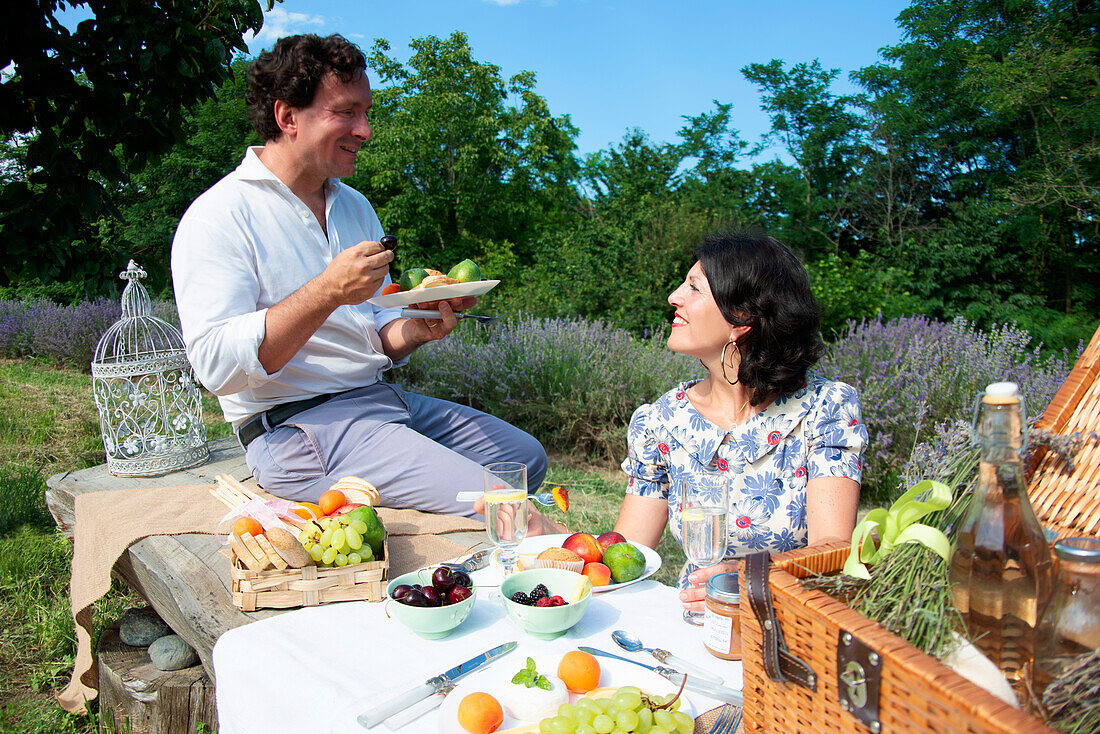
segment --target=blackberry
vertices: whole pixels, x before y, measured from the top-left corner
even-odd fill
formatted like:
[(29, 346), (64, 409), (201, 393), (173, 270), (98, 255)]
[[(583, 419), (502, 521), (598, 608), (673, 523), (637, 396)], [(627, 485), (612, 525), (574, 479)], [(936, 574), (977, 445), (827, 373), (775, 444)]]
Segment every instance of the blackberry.
[(511, 597), (512, 601), (519, 604), (530, 606), (534, 605), (535, 601), (522, 592), (515, 592)]
[(537, 584), (529, 595), (529, 599), (533, 602), (537, 602), (538, 599), (550, 596), (547, 588), (544, 584)]

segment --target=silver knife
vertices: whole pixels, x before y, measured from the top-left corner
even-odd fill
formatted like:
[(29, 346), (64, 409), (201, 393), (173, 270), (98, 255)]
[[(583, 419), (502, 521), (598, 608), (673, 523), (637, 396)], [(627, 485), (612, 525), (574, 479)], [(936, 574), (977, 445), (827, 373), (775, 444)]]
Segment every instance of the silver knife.
[(690, 690), (721, 701), (739, 706), (743, 705), (743, 697), (742, 692), (737, 690), (705, 681), (695, 676), (688, 675), (664, 666), (652, 666), (638, 661), (586, 646), (578, 646), (581, 651), (594, 655), (624, 661), (637, 665), (655, 672), (678, 686), (683, 682), (686, 689)]
[[(370, 729), (397, 713), (406, 709), (434, 694), (450, 692), (454, 682), (511, 651), (517, 646), (518, 642), (512, 641), (495, 647), (456, 666), (393, 698), (370, 711), (359, 715), (356, 720), (364, 727)], [(421, 715), (434, 706), (430, 706), (419, 710)], [(437, 696), (439, 702), (443, 696)]]

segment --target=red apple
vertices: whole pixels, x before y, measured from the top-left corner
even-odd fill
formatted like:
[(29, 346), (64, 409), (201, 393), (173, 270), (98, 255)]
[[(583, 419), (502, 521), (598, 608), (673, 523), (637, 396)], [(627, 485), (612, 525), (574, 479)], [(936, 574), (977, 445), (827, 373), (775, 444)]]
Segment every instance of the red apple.
[(328, 517), (333, 517), (346, 514), (364, 505), (360, 503), (346, 503), (332, 512)]
[(593, 586), (604, 586), (609, 584), (611, 576), (609, 567), (598, 561), (593, 563), (586, 563), (582, 570), (582, 574), (588, 577)]
[(626, 542), (626, 538), (618, 532), (610, 531), (601, 534), (597, 537), (597, 541), (603, 550), (604, 552), (610, 546), (622, 542)]
[(587, 533), (579, 532), (571, 535), (562, 543), (562, 547), (574, 552), (578, 555), (587, 563), (593, 563), (601, 561), (603, 553), (603, 549), (597, 541), (595, 537)]

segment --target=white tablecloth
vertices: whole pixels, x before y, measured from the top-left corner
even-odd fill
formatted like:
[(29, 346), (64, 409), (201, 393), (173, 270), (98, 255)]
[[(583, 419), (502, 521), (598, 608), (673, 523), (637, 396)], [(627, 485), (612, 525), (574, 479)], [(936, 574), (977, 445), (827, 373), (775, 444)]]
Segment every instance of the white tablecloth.
[[(618, 648), (610, 637), (613, 629), (624, 629), (637, 635), (647, 647), (663, 648), (724, 677), (726, 687), (742, 688), (741, 662), (724, 661), (711, 655), (702, 644), (702, 628), (685, 624), (676, 590), (650, 580), (610, 592), (595, 594), (582, 621), (557, 640), (545, 641), (528, 636), (507, 617), (493, 588), (480, 588), (471, 615), (449, 636), (440, 640), (422, 639), (385, 614), (386, 603), (347, 602), (302, 609), (228, 631), (218, 641), (213, 651), (219, 729), (223, 734), (287, 732), (367, 732), (354, 720), (358, 713), (503, 642), (515, 640), (521, 644), (514, 652), (487, 667), (507, 665), (520, 669), (525, 655), (561, 654), (580, 645), (588, 645), (653, 665), (659, 664), (647, 652), (628, 653)], [(436, 732), (438, 712), (431, 712), (399, 730), (403, 732)], [(697, 694), (685, 692), (697, 716), (721, 703)], [(371, 731), (390, 732), (383, 724)]]

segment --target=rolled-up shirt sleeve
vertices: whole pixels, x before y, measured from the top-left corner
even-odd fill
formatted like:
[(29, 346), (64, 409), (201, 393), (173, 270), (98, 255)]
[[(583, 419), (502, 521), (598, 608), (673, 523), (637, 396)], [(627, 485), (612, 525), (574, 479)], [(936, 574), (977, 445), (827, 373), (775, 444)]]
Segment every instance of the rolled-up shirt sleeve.
[(808, 452), (807, 474), (809, 479), (821, 477), (844, 477), (861, 483), (864, 454), (868, 440), (868, 432), (862, 420), (860, 400), (857, 391), (845, 383), (837, 382), (829, 385), (821, 400), (821, 407), (807, 430)]
[(215, 395), (228, 395), (254, 388), (278, 377), (279, 372), (267, 373), (259, 361), (258, 351), (265, 335), (266, 308), (257, 308), (260, 288), (254, 268), (247, 260), (247, 249), (219, 245), (241, 235), (227, 233), (199, 217), (185, 217), (177, 230), (173, 246), (171, 267), (175, 294), (188, 358), (200, 382)]
[(659, 440), (654, 436), (652, 428), (651, 405), (647, 404), (639, 407), (632, 416), (627, 433), (627, 457), (622, 463), (621, 468), (628, 477), (627, 493), (641, 496), (667, 499), (669, 491), (669, 475), (668, 468), (658, 447)]

